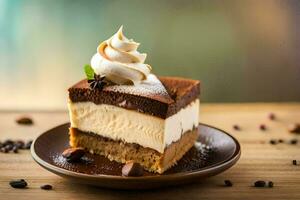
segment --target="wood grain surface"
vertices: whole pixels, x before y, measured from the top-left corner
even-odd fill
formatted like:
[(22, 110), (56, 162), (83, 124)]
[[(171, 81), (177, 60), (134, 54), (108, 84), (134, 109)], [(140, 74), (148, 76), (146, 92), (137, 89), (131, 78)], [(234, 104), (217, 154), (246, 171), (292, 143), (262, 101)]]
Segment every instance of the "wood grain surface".
[[(17, 154), (11, 153), (5, 154), (0, 152), (0, 199), (62, 199), (66, 200), (87, 199), (177, 199), (270, 199), (300, 199), (300, 165), (296, 166), (292, 165), (292, 159), (300, 160), (300, 144), (292, 145), (286, 143), (274, 145), (269, 144), (270, 139), (283, 139), (287, 141), (293, 138), (300, 139), (300, 135), (293, 135), (286, 130), (290, 123), (300, 122), (300, 103), (265, 104), (259, 103), (251, 104), (202, 104), (201, 109), (201, 122), (216, 126), (229, 132), (240, 141), (242, 148), (242, 155), (240, 161), (233, 167), (224, 173), (196, 183), (177, 187), (143, 191), (123, 191), (103, 189), (89, 186), (72, 183), (45, 170), (33, 161), (29, 151), (22, 151)], [(0, 115), (0, 140), (9, 139), (33, 139), (43, 132), (55, 126), (68, 121), (68, 115), (66, 111), (48, 112), (16, 112), (2, 111)], [(28, 189), (14, 189), (9, 186), (9, 180), (25, 178), (29, 184)], [(22, 126), (15, 123), (15, 119), (25, 114), (31, 116), (35, 123), (31, 126)], [(274, 188), (256, 188), (251, 185), (257, 180), (270, 180), (274, 182)], [(52, 184), (54, 189), (50, 191), (40, 190), (42, 184)], [(233, 187), (224, 187), (223, 182), (227, 178), (234, 183)], [(277, 119), (272, 121), (267, 117), (270, 112), (275, 113)], [(241, 127), (241, 131), (235, 131), (232, 127), (235, 123)], [(259, 128), (260, 124), (266, 124), (267, 130), (262, 132)]]

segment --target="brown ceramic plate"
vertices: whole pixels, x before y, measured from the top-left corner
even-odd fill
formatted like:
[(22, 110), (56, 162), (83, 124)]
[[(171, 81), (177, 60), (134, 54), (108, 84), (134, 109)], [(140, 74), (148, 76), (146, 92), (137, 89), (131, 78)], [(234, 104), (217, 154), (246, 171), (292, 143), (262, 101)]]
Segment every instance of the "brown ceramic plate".
[(121, 172), (122, 164), (110, 161), (103, 156), (88, 154), (83, 158), (81, 162), (75, 163), (68, 163), (60, 154), (69, 146), (68, 139), (68, 133), (69, 123), (65, 123), (42, 134), (34, 141), (31, 147), (31, 152), (34, 159), (37, 163), (46, 169), (58, 175), (69, 179), (75, 182), (110, 188), (127, 189), (141, 189), (161, 187), (183, 184), (189, 182), (202, 180), (205, 178), (221, 173), (235, 164), (238, 160), (241, 153), (239, 144), (237, 140), (227, 133), (217, 128), (203, 124), (199, 124), (199, 136), (198, 141), (192, 149), (179, 161), (177, 165), (172, 168), (161, 175), (145, 172), (143, 177), (122, 177)]

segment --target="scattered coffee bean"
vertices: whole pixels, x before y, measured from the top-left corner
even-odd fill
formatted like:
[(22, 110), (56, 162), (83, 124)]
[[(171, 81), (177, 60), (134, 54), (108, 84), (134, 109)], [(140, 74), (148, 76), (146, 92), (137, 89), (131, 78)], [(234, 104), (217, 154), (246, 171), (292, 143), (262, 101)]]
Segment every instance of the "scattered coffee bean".
[(24, 147), (26, 149), (30, 149), (31, 145), (33, 141), (31, 140), (27, 142)]
[(17, 119), (16, 120), (17, 123), (21, 125), (32, 125), (33, 124), (33, 120), (29, 117), (24, 116), (22, 117), (21, 117)]
[(14, 143), (14, 141), (9, 139), (8, 139), (4, 141), (3, 144), (5, 146), (9, 145), (13, 145)]
[(122, 171), (122, 175), (125, 176), (134, 176), (132, 177), (142, 176), (144, 172), (143, 169), (143, 167), (138, 163), (132, 162), (134, 161), (130, 161), (128, 162), (123, 166)]
[(40, 186), (41, 189), (46, 190), (52, 190), (53, 186), (52, 188), (52, 185), (47, 184), (45, 185)]
[(279, 139), (278, 141), (279, 143), (283, 143), (285, 141), (283, 139)]
[(229, 180), (225, 180), (224, 182), (225, 186), (230, 187), (234, 186), (233, 185), (233, 183)]
[(18, 153), (18, 147), (16, 146), (15, 145), (12, 149), (12, 150), (14, 153)]
[(295, 124), (290, 125), (288, 129), (289, 132), (291, 133), (295, 133), (300, 134), (300, 124), (299, 123), (295, 123)]
[(293, 160), (292, 163), (293, 165), (297, 165), (297, 160)]
[(290, 144), (295, 145), (299, 142), (298, 141), (297, 139), (291, 139), (290, 142)]
[(262, 124), (259, 126), (260, 130), (265, 131), (267, 129), (266, 125)]
[(265, 181), (259, 180), (255, 182), (254, 185), (256, 187), (265, 187), (266, 183)]
[(15, 147), (16, 145), (19, 149), (23, 149), (25, 146), (25, 145), (24, 141), (20, 140), (19, 140), (15, 142)]
[(274, 187), (274, 183), (271, 181), (268, 182), (268, 187), (270, 187), (270, 188)]
[(23, 179), (19, 179), (21, 180), (14, 180), (9, 182), (10, 186), (14, 188), (26, 188), (27, 184), (27, 182)]
[(8, 149), (6, 147), (2, 147), (0, 150), (2, 153), (8, 153)]
[(274, 113), (270, 113), (269, 116), (270, 121), (271, 120), (275, 120), (276, 118), (275, 114)]
[(11, 151), (13, 148), (14, 147), (13, 144), (9, 144), (4, 147), (9, 151)]
[(272, 139), (268, 142), (273, 145), (277, 144), (277, 141), (273, 139)]
[(233, 129), (236, 130), (240, 130), (240, 126), (237, 125), (233, 125)]
[(10, 151), (14, 151), (12, 152), (16, 153), (19, 151), (17, 150), (24, 149), (30, 149), (31, 143), (32, 145), (32, 140), (28, 141), (25, 145), (24, 141), (20, 140), (14, 140), (16, 141), (9, 139), (8, 139), (1, 143), (0, 141), (1, 146), (0, 144), (0, 152), (6, 153)]
[(85, 154), (85, 150), (83, 148), (77, 147), (79, 148), (69, 148), (65, 150), (64, 151), (62, 154), (63, 157), (67, 159), (68, 162), (76, 162), (80, 160), (84, 155)]
[(271, 181), (266, 182), (266, 181), (259, 180), (254, 183), (254, 187), (267, 187), (265, 186), (272, 188), (274, 185), (275, 184)]

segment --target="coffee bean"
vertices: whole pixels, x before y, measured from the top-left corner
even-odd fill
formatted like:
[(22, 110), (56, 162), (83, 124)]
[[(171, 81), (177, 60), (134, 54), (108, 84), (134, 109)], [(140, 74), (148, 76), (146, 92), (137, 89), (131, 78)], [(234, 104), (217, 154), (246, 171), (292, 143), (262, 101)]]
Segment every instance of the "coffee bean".
[(25, 144), (24, 149), (30, 149), (31, 145), (33, 141), (31, 140), (29, 141)]
[(271, 181), (268, 182), (268, 187), (272, 188), (274, 185), (275, 184)]
[(225, 186), (230, 187), (234, 186), (233, 185), (233, 184), (230, 180), (226, 180), (224, 181), (225, 185)]
[(2, 144), (1, 142), (0, 148), (0, 152), (6, 153), (10, 151), (14, 151), (12, 152), (17, 153), (19, 149), (30, 149), (32, 142), (32, 140), (29, 140), (25, 145), (24, 141), (20, 140), (16, 140), (16, 141), (9, 139), (5, 140)]
[(297, 139), (291, 139), (290, 142), (290, 144), (295, 145), (299, 142), (298, 141)]
[(269, 116), (270, 121), (271, 120), (275, 120), (276, 118), (275, 114), (274, 113), (270, 113)]
[(18, 149), (22, 149), (26, 146), (25, 145), (24, 141), (20, 140), (19, 140), (15, 142), (15, 146), (19, 147), (18, 148)]
[(240, 127), (237, 125), (233, 125), (233, 129), (236, 130), (240, 130)]
[(12, 149), (12, 150), (14, 153), (18, 153), (18, 147), (16, 146), (15, 145)]
[(21, 117), (17, 119), (16, 120), (17, 123), (21, 125), (32, 125), (33, 124), (33, 120), (29, 117), (24, 116), (22, 117)]
[(259, 180), (255, 182), (254, 185), (256, 187), (265, 187), (266, 183), (265, 181)]
[(294, 123), (296, 124), (291, 124), (288, 129), (289, 132), (292, 133), (299, 133), (300, 135), (300, 124), (298, 123)]
[(262, 124), (259, 126), (260, 130), (265, 131), (267, 129), (266, 125)]
[(14, 143), (14, 141), (9, 139), (8, 139), (6, 140), (5, 140), (3, 144), (4, 146), (9, 145), (13, 145)]
[(293, 160), (292, 163), (293, 165), (297, 165), (297, 160)]
[(40, 186), (41, 189), (46, 190), (52, 190), (53, 186), (52, 188), (52, 185), (47, 184), (45, 185)]
[(11, 144), (9, 144), (4, 147), (9, 151), (11, 151), (12, 150), (14, 146)]
[(138, 163), (136, 163), (132, 161), (129, 161), (123, 166), (122, 171), (122, 175), (125, 176), (134, 176), (132, 177), (142, 176), (144, 172), (143, 169), (143, 167)]
[(3, 153), (8, 153), (9, 151), (6, 147), (2, 147), (0, 151)]
[(277, 144), (277, 141), (273, 139), (272, 139), (268, 142), (273, 145)]
[(10, 186), (14, 188), (25, 188), (27, 186), (27, 182), (23, 179), (19, 179), (21, 180), (14, 180), (9, 182)]
[(62, 154), (63, 157), (67, 159), (68, 162), (76, 162), (80, 160), (84, 155), (85, 154), (85, 150), (82, 148), (79, 147), (75, 148), (69, 148), (65, 150), (64, 151)]

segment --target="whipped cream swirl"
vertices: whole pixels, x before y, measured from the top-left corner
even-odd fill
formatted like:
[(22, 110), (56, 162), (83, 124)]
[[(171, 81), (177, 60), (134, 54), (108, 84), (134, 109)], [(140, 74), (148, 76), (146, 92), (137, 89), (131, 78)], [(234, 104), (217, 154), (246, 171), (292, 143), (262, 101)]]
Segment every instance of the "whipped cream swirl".
[(145, 53), (141, 53), (137, 51), (139, 44), (135, 42), (131, 39), (126, 38), (123, 34), (123, 26), (121, 26), (117, 33), (107, 40), (103, 42), (99, 45), (97, 49), (97, 53), (92, 57), (91, 61), (91, 65), (94, 70), (96, 74), (104, 75), (107, 79), (116, 84), (138, 84), (142, 81), (145, 80), (150, 73), (151, 69), (150, 65), (144, 63), (147, 55)]

